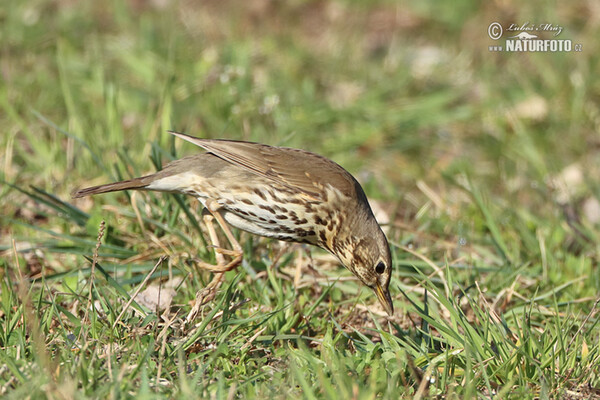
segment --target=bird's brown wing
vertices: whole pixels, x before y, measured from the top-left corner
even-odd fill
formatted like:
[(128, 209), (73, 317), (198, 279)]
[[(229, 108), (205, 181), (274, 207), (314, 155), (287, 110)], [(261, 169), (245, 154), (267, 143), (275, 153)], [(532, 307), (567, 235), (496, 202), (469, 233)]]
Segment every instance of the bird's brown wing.
[(169, 131), (174, 135), (203, 148), (209, 152), (229, 162), (258, 174), (293, 190), (298, 190), (316, 200), (320, 198), (321, 189), (329, 184), (348, 196), (356, 196), (356, 182), (352, 176), (340, 166), (324, 157), (306, 151), (295, 149), (269, 146), (256, 143), (237, 141), (205, 139), (201, 139), (181, 133)]

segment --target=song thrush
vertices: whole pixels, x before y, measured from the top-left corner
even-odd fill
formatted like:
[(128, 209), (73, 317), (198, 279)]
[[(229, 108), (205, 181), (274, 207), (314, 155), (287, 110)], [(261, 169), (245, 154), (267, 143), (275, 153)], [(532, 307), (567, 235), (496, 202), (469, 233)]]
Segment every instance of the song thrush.
[[(207, 152), (186, 157), (169, 163), (159, 172), (138, 178), (79, 190), (73, 194), (74, 198), (121, 190), (148, 190), (183, 193), (196, 197), (205, 207), (203, 217), (216, 252), (217, 266), (201, 262), (200, 266), (217, 274), (205, 290), (214, 290), (219, 286), (223, 274), (239, 265), (242, 259), (242, 250), (227, 224), (254, 234), (286, 241), (308, 243), (328, 250), (365, 285), (373, 290), (387, 313), (393, 315), (393, 304), (388, 289), (391, 273), (391, 256), (387, 240), (372, 212), (363, 189), (353, 176), (333, 161), (308, 151), (240, 141), (201, 139), (181, 133), (169, 132), (174, 135), (203, 148)], [(221, 249), (212, 221), (214, 217), (217, 221), (234, 250)], [(224, 255), (230, 256), (231, 260), (227, 262)]]

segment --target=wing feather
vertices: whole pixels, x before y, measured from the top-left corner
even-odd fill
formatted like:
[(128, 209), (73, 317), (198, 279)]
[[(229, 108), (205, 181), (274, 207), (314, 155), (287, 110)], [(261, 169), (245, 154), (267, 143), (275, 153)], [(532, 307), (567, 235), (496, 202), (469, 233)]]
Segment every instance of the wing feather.
[(320, 199), (323, 187), (329, 184), (349, 196), (356, 196), (357, 181), (346, 171), (342, 167), (326, 158), (310, 152), (296, 149), (270, 146), (256, 143), (237, 141), (209, 139), (202, 139), (178, 132), (169, 131), (169, 133), (201, 147), (207, 151), (231, 163), (244, 168), (293, 190), (297, 190), (315, 199)]

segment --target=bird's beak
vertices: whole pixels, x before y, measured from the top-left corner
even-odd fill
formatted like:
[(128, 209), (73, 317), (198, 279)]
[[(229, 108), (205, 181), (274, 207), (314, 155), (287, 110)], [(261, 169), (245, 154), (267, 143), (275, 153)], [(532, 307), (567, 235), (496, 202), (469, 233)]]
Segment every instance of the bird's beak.
[(387, 313), (391, 316), (393, 315), (393, 303), (390, 295), (388, 290), (383, 288), (380, 283), (376, 283), (374, 290), (377, 297), (380, 302)]

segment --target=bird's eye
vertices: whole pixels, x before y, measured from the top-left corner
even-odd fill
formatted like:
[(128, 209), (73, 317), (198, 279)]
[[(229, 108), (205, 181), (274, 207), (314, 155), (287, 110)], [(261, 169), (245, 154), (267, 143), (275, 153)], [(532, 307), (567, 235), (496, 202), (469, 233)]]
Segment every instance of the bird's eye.
[(375, 270), (378, 274), (383, 274), (385, 270), (385, 264), (383, 262), (379, 262), (376, 267)]

